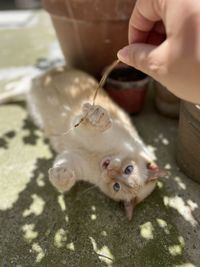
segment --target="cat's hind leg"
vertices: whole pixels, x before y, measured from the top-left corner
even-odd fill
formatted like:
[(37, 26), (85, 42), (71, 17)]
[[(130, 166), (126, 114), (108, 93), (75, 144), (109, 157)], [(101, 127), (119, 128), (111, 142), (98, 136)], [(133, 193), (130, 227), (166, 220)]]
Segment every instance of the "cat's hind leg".
[(79, 168), (78, 164), (79, 160), (79, 156), (72, 152), (64, 152), (64, 153), (58, 156), (55, 161), (52, 168), (49, 169), (49, 179), (53, 186), (60, 192), (66, 192), (70, 190), (77, 180), (79, 180), (79, 172), (78, 168)]

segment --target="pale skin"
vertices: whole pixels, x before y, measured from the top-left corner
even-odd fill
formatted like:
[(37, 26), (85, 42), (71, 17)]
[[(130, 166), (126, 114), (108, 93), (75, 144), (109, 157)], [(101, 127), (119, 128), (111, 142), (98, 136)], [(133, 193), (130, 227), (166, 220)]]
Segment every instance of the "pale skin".
[(131, 16), (129, 24), (129, 45), (125, 47), (118, 52), (118, 57), (121, 61), (142, 71), (149, 75), (164, 85), (174, 94), (182, 99), (198, 104), (200, 103), (200, 1), (198, 0), (141, 0), (137, 0), (136, 4)]

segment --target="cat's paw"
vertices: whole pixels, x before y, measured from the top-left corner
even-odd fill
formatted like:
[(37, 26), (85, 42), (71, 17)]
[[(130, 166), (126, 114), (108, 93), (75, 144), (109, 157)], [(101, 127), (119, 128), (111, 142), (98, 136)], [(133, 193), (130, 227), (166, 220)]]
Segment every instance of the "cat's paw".
[(75, 177), (73, 172), (62, 166), (56, 166), (51, 168), (50, 168), (48, 172), (49, 174), (49, 179), (53, 186), (57, 188), (58, 191), (62, 193), (70, 190), (75, 183), (76, 181)]
[(96, 128), (101, 131), (104, 131), (111, 127), (111, 120), (107, 111), (102, 107), (98, 105), (90, 105), (89, 103), (85, 103), (83, 106), (83, 114), (86, 118), (86, 119), (90, 124)]

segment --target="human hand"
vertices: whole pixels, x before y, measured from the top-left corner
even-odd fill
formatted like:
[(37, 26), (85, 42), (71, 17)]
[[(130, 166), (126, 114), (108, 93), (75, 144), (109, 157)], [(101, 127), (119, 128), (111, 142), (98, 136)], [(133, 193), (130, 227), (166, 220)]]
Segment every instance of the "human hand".
[(196, 103), (200, 103), (200, 0), (195, 0), (137, 0), (136, 4), (129, 22), (129, 45), (125, 47), (118, 52), (118, 57), (121, 61), (138, 69), (144, 72), (160, 82), (176, 95), (181, 98)]

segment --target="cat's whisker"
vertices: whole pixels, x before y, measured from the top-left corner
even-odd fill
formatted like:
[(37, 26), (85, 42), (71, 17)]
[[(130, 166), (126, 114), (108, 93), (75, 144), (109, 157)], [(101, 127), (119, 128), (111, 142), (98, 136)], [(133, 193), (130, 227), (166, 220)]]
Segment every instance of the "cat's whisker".
[(70, 132), (74, 130), (74, 127), (71, 128), (67, 131), (63, 133), (61, 133), (62, 137), (64, 135), (68, 135)]
[(93, 189), (98, 188), (98, 186), (97, 185), (93, 185), (91, 186), (79, 194), (79, 195), (76, 200), (79, 200), (81, 198), (79, 197), (86, 193)]
[(102, 88), (103, 87), (105, 83), (107, 78), (111, 72), (120, 62), (120, 60), (118, 59), (116, 60), (109, 66), (108, 67), (105, 71), (96, 89), (93, 99), (93, 105), (92, 103), (93, 107), (95, 105), (95, 101), (100, 88)]
[(98, 187), (97, 185), (92, 185), (94, 186), (91, 186), (82, 192), (81, 195), (87, 193), (89, 191)]
[(53, 137), (57, 137), (67, 135), (72, 131), (73, 131), (76, 126), (76, 125), (72, 127), (67, 131), (62, 133), (48, 133), (49, 136)]

